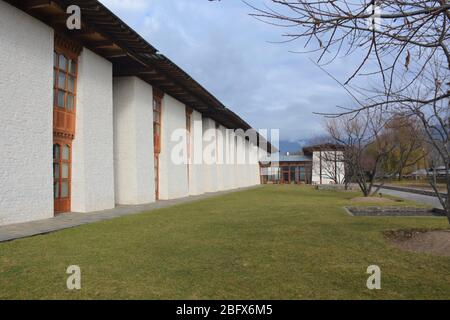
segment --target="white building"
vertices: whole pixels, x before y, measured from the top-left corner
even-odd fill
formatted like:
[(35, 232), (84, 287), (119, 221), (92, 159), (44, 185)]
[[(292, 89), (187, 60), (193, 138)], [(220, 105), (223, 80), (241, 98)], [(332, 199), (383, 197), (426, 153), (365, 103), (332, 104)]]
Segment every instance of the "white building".
[(343, 147), (335, 144), (320, 144), (303, 148), (303, 155), (281, 155), (270, 162), (266, 158), (261, 164), (261, 177), (262, 183), (301, 184), (312, 184), (316, 185), (333, 184), (344, 184), (346, 176), (345, 173), (345, 165), (343, 159), (344, 154)]
[[(0, 190), (0, 225), (4, 225), (49, 218), (61, 212), (90, 212), (114, 208), (117, 204), (134, 205), (212, 192), (260, 184), (257, 143), (229, 130), (234, 129), (249, 130), (250, 126), (232, 112), (182, 70), (148, 43), (96, 0), (69, 1), (81, 8), (81, 30), (69, 30), (66, 25), (68, 2), (63, 0), (45, 1), (0, 1)], [(236, 163), (235, 159), (247, 153), (246, 162)], [(204, 162), (204, 154), (209, 154), (210, 161)]]
[(323, 144), (304, 148), (304, 152), (312, 156), (312, 173), (311, 184), (344, 184), (346, 176), (345, 173), (345, 164), (343, 160), (343, 149), (339, 146), (331, 144)]

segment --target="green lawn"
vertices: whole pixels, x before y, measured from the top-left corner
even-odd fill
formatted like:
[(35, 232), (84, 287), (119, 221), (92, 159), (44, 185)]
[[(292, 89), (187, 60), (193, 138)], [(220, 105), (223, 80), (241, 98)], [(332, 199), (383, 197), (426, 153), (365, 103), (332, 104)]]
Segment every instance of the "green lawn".
[[(450, 299), (450, 258), (401, 251), (386, 244), (381, 233), (385, 230), (409, 228), (449, 228), (445, 218), (351, 217), (342, 208), (357, 194), (317, 190), (308, 187), (286, 186), (265, 186), (259, 188), (208, 199), (174, 207), (93, 224), (46, 235), (0, 244), (0, 298), (39, 299), (121, 298), (132, 299), (377, 299), (396, 298), (400, 299)], [(65, 269), (70, 265), (80, 265), (82, 272), (82, 291), (67, 291)], [(366, 287), (366, 268), (374, 263), (382, 268), (382, 291), (369, 291)]]

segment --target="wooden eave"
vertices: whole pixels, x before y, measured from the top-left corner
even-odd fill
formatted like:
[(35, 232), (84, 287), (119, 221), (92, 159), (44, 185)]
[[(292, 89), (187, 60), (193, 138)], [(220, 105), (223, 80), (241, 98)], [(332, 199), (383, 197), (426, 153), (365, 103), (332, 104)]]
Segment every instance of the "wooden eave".
[[(252, 127), (233, 112), (225, 107), (222, 103), (184, 71), (169, 59), (160, 53), (144, 39), (102, 4), (96, 0), (4, 0), (50, 26), (57, 32), (77, 42), (81, 45), (110, 61), (113, 65), (113, 75), (117, 77), (126, 76), (136, 76), (167, 93), (188, 106), (193, 108), (228, 128), (248, 130)], [(66, 10), (69, 5), (78, 5), (81, 9), (82, 26), (81, 30), (67, 30), (66, 21), (68, 17)]]

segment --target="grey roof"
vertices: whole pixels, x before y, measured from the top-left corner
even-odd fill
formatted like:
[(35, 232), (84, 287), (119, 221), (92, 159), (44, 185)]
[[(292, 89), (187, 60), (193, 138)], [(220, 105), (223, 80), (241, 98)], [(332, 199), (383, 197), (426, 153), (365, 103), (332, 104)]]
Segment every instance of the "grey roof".
[(312, 161), (312, 156), (298, 155), (280, 155), (279, 158), (279, 162), (305, 162)]

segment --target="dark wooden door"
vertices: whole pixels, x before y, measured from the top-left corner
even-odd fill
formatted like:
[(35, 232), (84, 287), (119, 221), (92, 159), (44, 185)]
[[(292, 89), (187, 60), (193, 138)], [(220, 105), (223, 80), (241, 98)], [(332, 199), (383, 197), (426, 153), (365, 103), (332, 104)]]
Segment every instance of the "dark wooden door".
[(72, 149), (71, 140), (54, 139), (53, 150), (53, 165), (54, 187), (54, 210), (57, 214), (71, 211), (71, 185)]
[(154, 180), (155, 192), (155, 199), (158, 200), (159, 200), (159, 155), (155, 154), (154, 159), (154, 174), (155, 182)]

